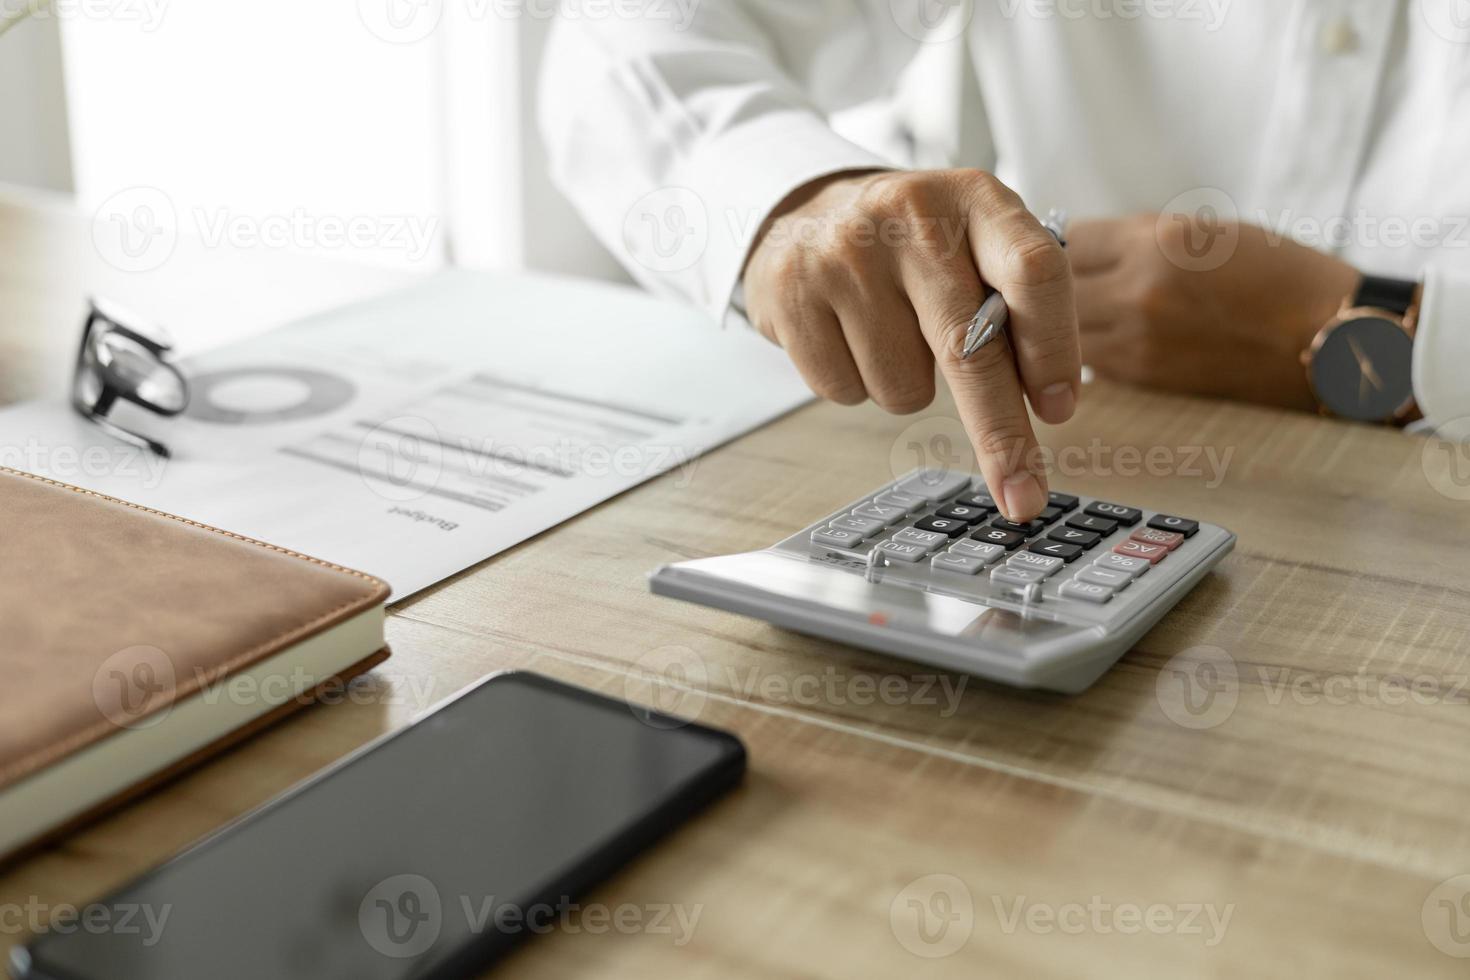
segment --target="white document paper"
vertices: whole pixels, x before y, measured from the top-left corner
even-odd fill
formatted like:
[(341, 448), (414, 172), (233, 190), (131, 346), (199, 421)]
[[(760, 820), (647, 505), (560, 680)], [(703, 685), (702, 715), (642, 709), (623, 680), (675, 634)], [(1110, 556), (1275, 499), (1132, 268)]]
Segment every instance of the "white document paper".
[[(185, 361), (193, 398), (186, 414), (166, 421), (124, 404), (111, 417), (167, 443), (174, 455), (166, 461), (112, 439), (59, 402), (30, 402), (0, 411), (0, 463), (203, 522), (378, 576), (393, 586), (394, 599), (408, 596), (670, 469), (687, 483), (701, 453), (786, 413), (811, 396), (781, 351), (750, 332), (718, 330), (698, 313), (627, 289), (567, 279), (454, 272), (375, 301), (334, 311)], [(140, 565), (159, 559), (140, 552)]]

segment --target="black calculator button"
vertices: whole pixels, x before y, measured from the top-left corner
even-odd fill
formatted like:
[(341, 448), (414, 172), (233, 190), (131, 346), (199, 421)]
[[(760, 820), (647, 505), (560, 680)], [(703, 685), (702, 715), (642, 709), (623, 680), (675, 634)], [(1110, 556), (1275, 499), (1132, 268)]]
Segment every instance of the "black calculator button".
[(970, 524), (978, 523), (984, 520), (992, 511), (960, 504), (953, 504), (936, 511), (936, 517), (957, 520)]
[(1092, 532), (1102, 536), (1106, 536), (1114, 532), (1118, 526), (1118, 522), (1106, 518), (1087, 515), (1077, 515), (1067, 520), (1066, 526), (1075, 529)]
[(1040, 534), (1045, 528), (1045, 523), (1040, 520), (1036, 520), (1024, 523), (1017, 523), (1001, 518), (997, 518), (991, 522), (990, 526), (998, 529), (1018, 533), (1027, 538)]
[(1069, 563), (1075, 560), (1083, 553), (1084, 549), (1080, 546), (1047, 539), (1033, 542), (1028, 549), (1032, 553), (1056, 558), (1060, 558)]
[(991, 526), (981, 528), (970, 535), (970, 539), (975, 541), (999, 545), (1007, 550), (1013, 550), (1025, 542), (1025, 537), (1018, 533)]
[(957, 505), (977, 508), (992, 513), (998, 512), (999, 508), (993, 496), (984, 492), (976, 492), (962, 495), (954, 501)]
[(1136, 525), (1142, 519), (1142, 512), (1138, 509), (1105, 502), (1095, 502), (1085, 509), (1086, 514), (1112, 520), (1129, 527)]
[(1070, 511), (1076, 508), (1079, 502), (1079, 498), (1075, 496), (1056, 492), (1049, 493), (1049, 502), (1052, 507), (1058, 508), (1060, 512), (1065, 513)]
[(920, 530), (943, 534), (952, 538), (957, 537), (965, 533), (969, 526), (968, 521), (947, 517), (934, 516), (920, 519), (913, 526)]
[(1148, 526), (1157, 530), (1167, 531), (1181, 534), (1186, 538), (1191, 537), (1199, 531), (1199, 523), (1196, 521), (1164, 515), (1157, 515), (1148, 522)]
[(1043, 510), (1038, 519), (1043, 523), (1050, 524), (1060, 517), (1064, 512), (1063, 508), (1055, 506), (1049, 506)]
[(1050, 540), (1077, 546), (1085, 550), (1094, 547), (1102, 537), (1100, 533), (1072, 527), (1061, 527), (1053, 530), (1048, 536)]

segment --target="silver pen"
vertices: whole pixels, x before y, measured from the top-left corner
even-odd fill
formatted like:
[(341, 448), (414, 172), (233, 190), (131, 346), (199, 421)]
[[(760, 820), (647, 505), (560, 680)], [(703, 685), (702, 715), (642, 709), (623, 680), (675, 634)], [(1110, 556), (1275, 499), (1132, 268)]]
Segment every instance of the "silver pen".
[[(1008, 305), (999, 291), (992, 291), (986, 298), (971, 321), (965, 336), (961, 357), (967, 359), (986, 346), (1003, 336), (1009, 315)], [(1042, 222), (1043, 226), (1065, 248), (1065, 231), (1068, 219), (1065, 211), (1052, 208)]]

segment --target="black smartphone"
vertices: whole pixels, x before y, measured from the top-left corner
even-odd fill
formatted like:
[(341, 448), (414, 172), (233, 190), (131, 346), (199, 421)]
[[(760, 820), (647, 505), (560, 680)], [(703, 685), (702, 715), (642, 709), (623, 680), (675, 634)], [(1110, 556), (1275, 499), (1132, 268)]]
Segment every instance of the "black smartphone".
[(745, 767), (745, 749), (735, 737), (526, 672), (492, 676), (398, 733), (387, 735), (194, 846), (12, 952), (11, 972), (24, 980), (149, 980), (452, 978), (471, 976), (528, 935), (554, 930), (581, 894), (741, 780)]

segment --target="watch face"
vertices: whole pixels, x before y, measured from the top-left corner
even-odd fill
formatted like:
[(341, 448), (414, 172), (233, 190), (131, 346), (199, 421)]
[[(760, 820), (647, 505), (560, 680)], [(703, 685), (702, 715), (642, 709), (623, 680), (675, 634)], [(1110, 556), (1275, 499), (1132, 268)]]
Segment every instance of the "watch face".
[(1311, 361), (1310, 378), (1318, 398), (1333, 414), (1355, 420), (1380, 422), (1390, 420), (1412, 398), (1412, 338), (1397, 323), (1376, 317), (1363, 317), (1345, 321), (1326, 334)]

